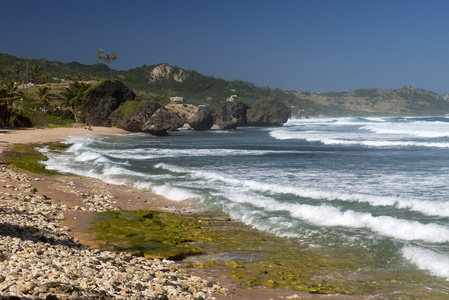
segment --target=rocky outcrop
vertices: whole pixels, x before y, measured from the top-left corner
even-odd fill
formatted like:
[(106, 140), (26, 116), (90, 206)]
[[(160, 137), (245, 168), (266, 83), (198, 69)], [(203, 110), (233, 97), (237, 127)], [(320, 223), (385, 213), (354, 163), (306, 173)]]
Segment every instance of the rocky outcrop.
[(153, 68), (153, 69), (148, 76), (148, 82), (150, 83), (158, 81), (164, 79), (168, 80), (172, 77), (175, 81), (179, 82), (183, 82), (188, 76), (188, 75), (183, 69), (179, 68), (175, 68), (169, 65), (164, 63), (165, 64), (160, 64)]
[(165, 108), (166, 107), (161, 107), (154, 113), (142, 127), (142, 131), (158, 136), (164, 136), (168, 135), (167, 131), (172, 131), (178, 129), (184, 125), (184, 120), (177, 114)]
[(228, 122), (223, 122), (219, 124), (219, 129), (222, 130), (236, 130), (237, 128), (237, 123), (236, 123), (232, 121), (226, 121)]
[(206, 107), (201, 107), (198, 111), (196, 115), (191, 118), (187, 121), (188, 125), (195, 130), (200, 131), (210, 130), (214, 124), (213, 112), (210, 108)]
[(198, 106), (197, 106), (190, 104), (181, 104), (171, 103), (165, 106), (168, 110), (178, 114), (181, 118), (185, 119), (185, 123), (187, 123), (187, 120), (193, 117), (197, 114), (199, 109)]
[(231, 108), (231, 122), (233, 122), (238, 126), (247, 126), (248, 124), (246, 114), (247, 116), (247, 111), (250, 107), (248, 105), (240, 101), (238, 101), (233, 104)]
[(81, 118), (83, 122), (93, 126), (111, 126), (110, 114), (114, 111), (123, 103), (127, 101), (133, 100), (137, 97), (134, 92), (119, 81), (115, 80), (114, 81), (108, 80), (107, 81), (87, 92), (81, 111)]
[(161, 105), (153, 101), (127, 101), (111, 114), (111, 126), (117, 127), (129, 131), (139, 132), (143, 131), (142, 127), (159, 108), (161, 108)]
[(228, 112), (228, 110), (226, 106), (222, 106), (221, 108), (213, 109), (214, 124), (219, 125), (225, 122), (231, 121), (230, 120), (230, 112)]
[(233, 104), (231, 108), (231, 114), (230, 119), (227, 110), (226, 111), (226, 116), (223, 108), (222, 122), (220, 123), (216, 123), (219, 127), (220, 130), (234, 130), (238, 127), (243, 127), (248, 126), (247, 117), (246, 118), (247, 111), (250, 107), (248, 105), (240, 101), (238, 101)]
[[(150, 133), (159, 136), (168, 135), (167, 132), (175, 130), (187, 124), (195, 130), (210, 130), (214, 124), (218, 124), (221, 130), (231, 130), (245, 126), (279, 126), (286, 122), (291, 115), (291, 110), (279, 100), (261, 100), (257, 102), (250, 108), (240, 100), (232, 105), (230, 117), (226, 107), (214, 110), (208, 107), (200, 108), (190, 104), (170, 104), (165, 107), (156, 102), (147, 100), (134, 100), (136, 96), (134, 92), (118, 81), (112, 81), (108, 80), (87, 93), (81, 112), (82, 120), (89, 125), (98, 126), (114, 126), (129, 131)], [(160, 76), (165, 76), (162, 70), (168, 70), (162, 66)]]
[(291, 110), (284, 103), (279, 100), (273, 99), (263, 99), (255, 103), (251, 108), (247, 110), (246, 119), (250, 126), (280, 126), (284, 124), (291, 116)]

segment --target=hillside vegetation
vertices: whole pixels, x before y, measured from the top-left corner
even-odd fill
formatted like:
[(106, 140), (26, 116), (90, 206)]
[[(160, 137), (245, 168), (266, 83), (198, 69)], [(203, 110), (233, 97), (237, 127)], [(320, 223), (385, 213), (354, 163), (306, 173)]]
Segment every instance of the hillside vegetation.
[[(211, 76), (206, 76), (196, 72), (165, 64), (138, 67), (125, 71), (114, 71), (107, 65), (100, 63), (92, 65), (86, 65), (76, 62), (66, 63), (50, 61), (43, 59), (27, 59), (5, 54), (0, 54), (0, 82), (4, 82), (11, 77), (18, 82), (27, 82), (35, 84), (44, 84), (90, 80), (97, 81), (103, 78), (113, 76), (135, 91), (139, 99), (146, 100), (155, 100), (161, 103), (170, 103), (169, 97), (183, 97), (186, 103), (216, 107), (227, 106), (229, 109), (234, 101), (242, 101), (250, 106), (260, 99), (279, 99), (291, 108), (294, 117), (303, 117), (326, 116), (336, 117), (341, 116), (436, 115), (444, 115), (449, 113), (449, 102), (442, 96), (430, 91), (406, 86), (400, 89), (390, 90), (383, 90), (374, 88), (343, 92), (331, 92), (318, 94), (294, 91), (286, 91), (275, 88), (259, 87), (249, 82), (239, 80), (229, 81)], [(52, 105), (56, 107), (61, 105), (57, 97), (53, 97)]]
[(400, 115), (404, 116), (411, 115), (440, 115), (447, 114), (449, 102), (443, 96), (430, 91), (409, 86), (405, 86), (400, 89), (383, 90), (374, 88), (366, 89), (360, 89), (349, 92), (331, 92), (320, 94), (312, 94), (304, 95), (307, 99), (325, 106), (338, 108), (348, 112), (351, 111), (358, 115)]

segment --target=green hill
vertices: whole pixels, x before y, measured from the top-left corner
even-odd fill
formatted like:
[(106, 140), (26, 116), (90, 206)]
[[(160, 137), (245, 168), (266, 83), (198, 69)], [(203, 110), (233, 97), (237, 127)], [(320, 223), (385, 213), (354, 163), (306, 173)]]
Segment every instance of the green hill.
[[(41, 83), (56, 82), (66, 77), (71, 78), (75, 78), (79, 75), (83, 75), (83, 79), (99, 79), (102, 73), (102, 67), (100, 63), (93, 65), (85, 65), (77, 62), (65, 63), (54, 61), (49, 61), (44, 58), (36, 59), (28, 59), (0, 53), (0, 79), (9, 78), (13, 78), (20, 81), (24, 81), (26, 78), (26, 71), (28, 68), (28, 82), (37, 83)], [(108, 66), (104, 66), (103, 74), (107, 74), (109, 70)]]
[(251, 83), (239, 80), (229, 81), (211, 76), (206, 76), (194, 71), (190, 71), (160, 63), (159, 65), (145, 66), (125, 71), (119, 71), (116, 77), (128, 86), (137, 91), (138, 95), (144, 98), (150, 98), (155, 95), (163, 95), (169, 97), (182, 97), (189, 103), (197, 105), (206, 105), (214, 107), (219, 107), (224, 105), (231, 106), (232, 102), (237, 101), (241, 101), (250, 105), (262, 98), (273, 98), (281, 100), (291, 107), (294, 114), (299, 114), (300, 110), (305, 111), (309, 114), (315, 115), (320, 112), (331, 112), (327, 107), (289, 92), (283, 91), (279, 89), (272, 89), (265, 87), (258, 87)]
[(93, 65), (85, 65), (77, 62), (65, 63), (40, 59), (26, 59), (6, 54), (0, 54), (0, 79), (13, 78), (18, 81), (26, 81), (26, 70), (28, 66), (28, 82), (41, 83), (58, 82), (63, 79), (90, 80), (98, 80), (102, 77), (110, 77), (112, 72), (114, 78), (118, 79), (134, 90), (140, 99), (158, 99), (172, 97), (183, 97), (187, 103), (198, 105), (207, 105), (212, 107), (231, 106), (234, 101), (242, 101), (250, 105), (262, 98), (270, 98), (279, 99), (291, 108), (294, 116), (350, 116), (407, 115), (444, 115), (449, 113), (449, 102), (442, 96), (430, 91), (409, 87), (405, 87), (395, 90), (363, 89), (347, 92), (332, 92), (317, 94), (259, 87), (249, 82), (239, 80), (229, 81), (211, 76), (206, 76), (196, 72), (165, 64), (138, 67), (125, 71), (112, 71), (109, 66), (98, 63)]
[(449, 112), (449, 102), (441, 95), (430, 91), (409, 86), (405, 86), (400, 89), (394, 89), (384, 90), (372, 88), (368, 89), (360, 89), (349, 92), (331, 92), (320, 94), (313, 94), (305, 95), (306, 98), (316, 103), (329, 107), (335, 107), (347, 112), (353, 111), (355, 115), (363, 115), (367, 116), (372, 115), (444, 115)]

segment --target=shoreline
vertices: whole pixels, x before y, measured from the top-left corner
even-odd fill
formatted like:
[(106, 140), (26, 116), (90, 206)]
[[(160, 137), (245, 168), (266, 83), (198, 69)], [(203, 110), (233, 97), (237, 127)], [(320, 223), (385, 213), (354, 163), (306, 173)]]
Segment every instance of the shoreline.
[[(191, 204), (186, 202), (172, 201), (151, 192), (138, 190), (127, 186), (108, 184), (96, 179), (74, 176), (45, 176), (19, 171), (26, 174), (31, 179), (33, 187), (37, 190), (37, 194), (44, 199), (49, 199), (53, 205), (64, 205), (71, 208), (79, 207), (63, 212), (64, 217), (58, 220), (62, 228), (66, 230), (68, 236), (75, 239), (79, 244), (95, 247), (92, 236), (86, 233), (86, 226), (89, 222), (89, 216), (84, 213), (90, 211), (113, 210), (116, 206), (128, 210), (144, 209), (166, 211), (185, 211), (198, 209)], [(128, 134), (131, 133), (117, 128), (101, 127), (94, 127), (92, 132), (80, 127), (75, 128), (35, 129), (21, 129), (17, 130), (7, 129), (0, 129), (0, 153), (10, 144), (41, 143), (61, 141), (68, 136), (79, 136), (89, 134), (93, 135)], [(301, 292), (262, 287), (250, 287), (236, 286), (230, 279), (226, 281), (227, 295), (208, 294), (207, 298), (214, 299), (320, 299), (347, 299), (362, 298), (346, 295), (317, 295)], [(188, 270), (195, 275), (199, 273), (201, 278), (205, 278), (211, 282), (215, 281), (217, 277), (206, 270)], [(8, 189), (4, 190), (0, 189), (1, 193), (9, 193)], [(86, 197), (94, 201), (85, 203)], [(216, 289), (220, 289), (218, 282)]]

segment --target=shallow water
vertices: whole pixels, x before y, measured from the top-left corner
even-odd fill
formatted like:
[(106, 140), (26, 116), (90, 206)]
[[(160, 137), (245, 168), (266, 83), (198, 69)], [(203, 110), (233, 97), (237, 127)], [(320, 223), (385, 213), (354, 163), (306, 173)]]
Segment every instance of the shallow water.
[(158, 138), (143, 134), (111, 136), (99, 139), (88, 137), (73, 137), (66, 140), (74, 145), (62, 154), (48, 153), (47, 168), (96, 178), (115, 183), (125, 183), (163, 195), (170, 199), (195, 201), (208, 208), (226, 212), (233, 218), (279, 236), (291, 237), (298, 243), (339, 260), (358, 261), (361, 267), (353, 273), (354, 279), (375, 274), (379, 277), (412, 274), (415, 281), (421, 279), (430, 284), (434, 279), (435, 285), (426, 288), (437, 289), (443, 293), (449, 290), (449, 168), (449, 119), (441, 117), (429, 118), (362, 118), (291, 120), (281, 128), (246, 128), (231, 132), (215, 130), (204, 132), (182, 130), (164, 138)]

